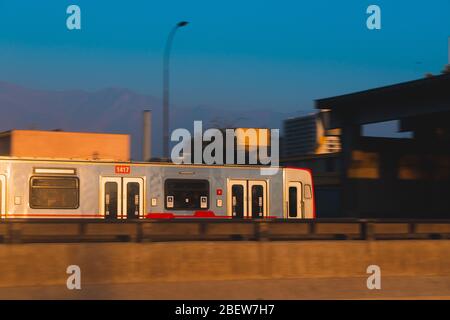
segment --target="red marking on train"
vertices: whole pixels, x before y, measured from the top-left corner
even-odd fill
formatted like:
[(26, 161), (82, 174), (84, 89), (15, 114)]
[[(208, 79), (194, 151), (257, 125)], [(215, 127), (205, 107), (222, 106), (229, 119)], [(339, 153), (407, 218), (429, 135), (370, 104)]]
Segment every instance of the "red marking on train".
[(222, 189), (217, 189), (216, 191), (216, 195), (222, 195), (223, 192)]
[(195, 211), (194, 214), (190, 215), (185, 215), (181, 214), (177, 215), (172, 213), (150, 213), (146, 215), (147, 220), (148, 219), (180, 219), (201, 218), (220, 218), (224, 219), (231, 218), (228, 216), (218, 216), (212, 211), (204, 210), (206, 211)]
[(171, 219), (175, 218), (175, 215), (172, 213), (148, 213), (145, 217), (148, 219)]
[(128, 165), (116, 165), (115, 168), (115, 173), (118, 174), (130, 174), (131, 172), (131, 167)]
[[(233, 217), (232, 216), (224, 215), (216, 215), (213, 211), (207, 210), (203, 211), (195, 211), (193, 215), (185, 215), (181, 214), (177, 215), (172, 213), (148, 213), (145, 217), (145, 218), (150, 219), (193, 219), (198, 218), (203, 219), (201, 218), (214, 219), (232, 219)], [(266, 216), (262, 218), (265, 219), (276, 219), (279, 217), (275, 216)], [(251, 217), (245, 217), (242, 219), (250, 220), (254, 219)]]
[(104, 215), (100, 214), (35, 214), (29, 213), (31, 214), (7, 214), (3, 216), (8, 217), (56, 217), (66, 217), (71, 218), (75, 217), (80, 218), (78, 217), (84, 218), (89, 217), (93, 218), (94, 216), (95, 218), (104, 217)]
[[(226, 216), (216, 215), (213, 211), (207, 210), (203, 211), (196, 211), (191, 215), (185, 215), (181, 214), (177, 215), (173, 213), (149, 213), (141, 218), (152, 219), (188, 219), (197, 218), (220, 219), (231, 219), (233, 216), (224, 215)], [(54, 217), (65, 218), (105, 218), (105, 216), (101, 214), (8, 214), (6, 215), (1, 215), (2, 218), (27, 217), (44, 217), (49, 218)], [(264, 219), (277, 219), (277, 216), (265, 216)], [(249, 220), (254, 219), (251, 217), (244, 217), (244, 219)], [(118, 220), (127, 220), (124, 215), (124, 219), (115, 219)]]
[(212, 218), (217, 217), (214, 213), (213, 211), (195, 211), (194, 216), (194, 217), (203, 218)]

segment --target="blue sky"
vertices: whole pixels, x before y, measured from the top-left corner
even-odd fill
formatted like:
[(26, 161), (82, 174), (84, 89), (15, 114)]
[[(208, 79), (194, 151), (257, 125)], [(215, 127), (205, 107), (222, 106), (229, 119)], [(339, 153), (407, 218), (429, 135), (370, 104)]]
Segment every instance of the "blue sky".
[[(291, 1), (239, 1), (233, 0), (186, 1), (42, 0), (38, 1), (0, 0), (0, 80), (12, 82), (31, 87), (47, 89), (81, 89), (94, 90), (106, 87), (124, 87), (161, 98), (162, 55), (165, 40), (170, 29), (177, 21), (188, 20), (190, 24), (178, 32), (174, 43), (171, 70), (171, 101), (179, 106), (203, 105), (224, 108), (263, 108), (291, 111), (312, 109), (314, 99), (422, 77), (426, 72), (439, 73), (447, 62), (448, 38), (450, 34), (450, 0), (412, 1), (401, 0)], [(371, 4), (380, 5), (382, 12), (382, 30), (372, 32), (366, 28), (366, 7)], [(66, 28), (66, 9), (72, 3), (81, 7), (82, 30), (70, 31)]]

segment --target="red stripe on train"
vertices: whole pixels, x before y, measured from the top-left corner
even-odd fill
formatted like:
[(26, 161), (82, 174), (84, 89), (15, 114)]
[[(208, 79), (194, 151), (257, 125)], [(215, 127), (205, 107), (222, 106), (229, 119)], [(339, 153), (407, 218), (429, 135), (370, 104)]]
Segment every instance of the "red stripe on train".
[[(191, 218), (226, 219), (230, 219), (233, 217), (226, 215), (217, 215), (212, 211), (195, 211), (193, 215), (187, 215), (170, 213), (149, 213), (144, 216), (144, 218), (149, 219), (182, 219)], [(28, 214), (13, 214), (1, 215), (2, 218), (27, 217), (46, 217), (48, 218), (55, 217), (64, 218), (62, 217), (71, 218), (105, 218), (105, 216), (101, 214), (42, 214), (30, 213)], [(264, 219), (277, 219), (277, 216), (265, 216)], [(252, 219), (252, 217), (246, 217), (243, 219)]]
[(229, 216), (216, 216), (214, 212), (212, 211), (195, 211), (193, 215), (186, 215), (170, 213), (148, 213), (145, 218), (152, 219), (167, 219), (188, 218), (229, 218)]
[[(198, 218), (202, 218), (215, 219), (213, 218), (222, 219), (230, 219), (233, 217), (226, 215), (227, 216), (217, 215), (212, 211), (195, 211), (193, 215), (185, 215), (179, 214), (177, 215), (173, 213), (148, 213), (145, 217), (148, 219), (181, 219)], [(266, 216), (265, 219), (275, 219), (278, 217), (274, 216)], [(248, 217), (247, 217), (246, 219), (253, 219)]]

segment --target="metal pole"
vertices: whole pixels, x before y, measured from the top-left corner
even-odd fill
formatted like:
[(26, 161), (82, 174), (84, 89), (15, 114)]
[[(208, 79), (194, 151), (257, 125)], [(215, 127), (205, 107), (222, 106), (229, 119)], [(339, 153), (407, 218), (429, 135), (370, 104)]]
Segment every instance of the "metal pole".
[(143, 115), (143, 137), (142, 160), (144, 161), (148, 161), (152, 158), (151, 151), (151, 126), (152, 128), (151, 119), (152, 115), (150, 110), (144, 110)]
[(168, 36), (165, 48), (163, 60), (163, 158), (168, 161), (169, 158), (169, 71), (170, 53), (174, 36), (177, 29), (184, 26), (189, 23), (185, 21), (177, 23), (177, 25), (173, 27)]

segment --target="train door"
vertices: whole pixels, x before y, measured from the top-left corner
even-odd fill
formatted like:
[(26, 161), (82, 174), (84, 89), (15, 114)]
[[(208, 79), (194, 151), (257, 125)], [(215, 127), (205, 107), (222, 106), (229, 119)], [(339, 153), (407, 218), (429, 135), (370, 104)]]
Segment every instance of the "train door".
[(6, 179), (4, 175), (0, 175), (0, 216), (4, 216), (6, 213)]
[(101, 196), (100, 209), (100, 213), (104, 215), (105, 219), (131, 219), (138, 218), (144, 214), (144, 205), (143, 201), (144, 197), (144, 182), (142, 178), (103, 177), (101, 179), (101, 186), (100, 190)]
[(267, 195), (266, 197), (267, 192), (266, 188), (267, 182), (265, 181), (248, 181), (249, 205), (249, 212), (248, 216), (252, 218), (262, 218), (267, 215)]
[(232, 218), (241, 219), (247, 216), (247, 180), (230, 180), (228, 184), (228, 188), (227, 206), (228, 215), (232, 216)]
[(288, 185), (288, 195), (287, 208), (288, 212), (287, 217), (290, 218), (302, 218), (303, 216), (302, 210), (303, 210), (302, 186), (301, 182), (289, 182)]
[(229, 180), (227, 194), (227, 211), (229, 216), (236, 219), (249, 218), (262, 218), (267, 215), (267, 181), (241, 180)]
[(134, 219), (138, 218), (142, 215), (144, 210), (143, 205), (143, 178), (123, 178), (123, 198), (122, 202), (124, 207), (122, 214), (128, 219)]
[(105, 219), (117, 219), (121, 215), (122, 201), (122, 190), (121, 186), (122, 182), (122, 178), (118, 177), (101, 177), (101, 206), (100, 213), (104, 215)]

